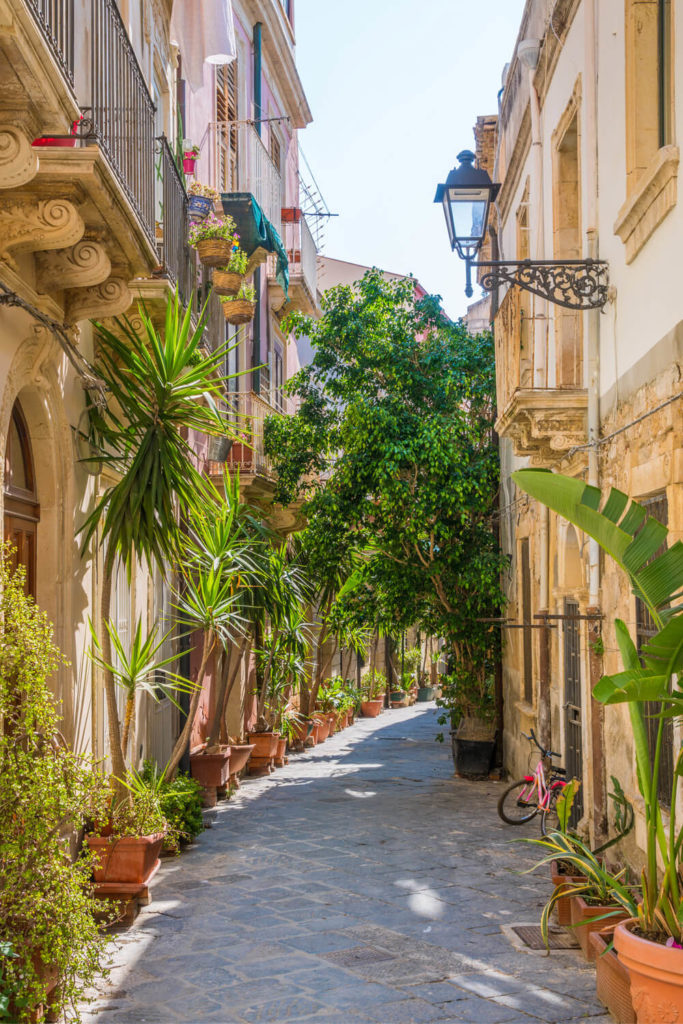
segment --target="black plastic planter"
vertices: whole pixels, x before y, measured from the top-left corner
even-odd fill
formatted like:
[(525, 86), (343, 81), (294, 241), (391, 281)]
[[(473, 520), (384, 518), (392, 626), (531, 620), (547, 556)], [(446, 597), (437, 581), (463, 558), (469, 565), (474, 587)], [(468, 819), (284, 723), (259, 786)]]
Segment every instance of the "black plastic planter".
[(475, 779), (488, 777), (490, 771), (496, 744), (495, 737), (487, 740), (476, 740), (459, 738), (457, 734), (452, 732), (451, 736), (453, 760), (456, 774), (462, 776)]

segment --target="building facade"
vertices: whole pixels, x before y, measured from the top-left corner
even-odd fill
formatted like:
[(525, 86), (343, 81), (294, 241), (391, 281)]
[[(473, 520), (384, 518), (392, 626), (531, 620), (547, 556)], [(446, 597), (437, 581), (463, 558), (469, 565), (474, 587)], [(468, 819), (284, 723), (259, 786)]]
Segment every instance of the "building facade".
[[(582, 479), (604, 490), (613, 485), (640, 501), (669, 527), (671, 544), (683, 530), (683, 412), (681, 380), (683, 349), (683, 298), (676, 286), (677, 240), (683, 226), (683, 213), (677, 201), (678, 144), (683, 128), (683, 23), (668, 0), (555, 0), (527, 0), (512, 58), (505, 70), (497, 120), (494, 179), (502, 183), (494, 215), (493, 239), (499, 259), (599, 259), (609, 263), (609, 299), (603, 311), (575, 312), (514, 287), (492, 293), (497, 369), (497, 399), (502, 471), (501, 538), (510, 562), (505, 584), (507, 598), (504, 664), (506, 766), (516, 777), (528, 767), (529, 745), (522, 735), (533, 727), (543, 743), (562, 754), (567, 770), (583, 779), (578, 811), (592, 837), (606, 831), (612, 775), (617, 778), (636, 807), (635, 843), (642, 845), (643, 808), (637, 788), (626, 706), (601, 707), (590, 694), (601, 674), (620, 668), (613, 619), (621, 617), (642, 646), (653, 624), (613, 563), (580, 531), (517, 491), (510, 473), (524, 466), (542, 466)], [(674, 723), (665, 737), (669, 760), (660, 785), (664, 803), (682, 733)]]
[[(242, 470), (245, 494), (271, 515), (272, 482), (262, 448), (262, 421), (269, 412), (287, 413), (281, 386), (298, 366), (296, 347), (280, 330), (281, 317), (291, 308), (316, 308), (315, 248), (300, 209), (297, 132), (312, 119), (296, 68), (293, 1), (247, 0), (219, 5), (160, 0), (17, 0), (0, 11), (0, 435), (5, 454), (2, 494), (4, 533), (27, 568), (29, 588), (55, 625), (56, 640), (69, 660), (54, 683), (63, 708), (65, 737), (75, 748), (106, 757), (106, 716), (101, 679), (88, 656), (90, 618), (97, 628), (102, 566), (97, 544), (82, 552), (77, 530), (110, 480), (89, 458), (87, 402), (95, 353), (92, 319), (111, 325), (123, 313), (135, 324), (140, 301), (155, 318), (175, 291), (198, 311), (209, 294), (209, 280), (188, 246), (188, 189), (193, 174), (183, 172), (182, 156), (188, 139), (200, 147), (194, 175), (222, 193), (224, 210), (231, 213), (237, 194), (252, 199), (283, 241), (278, 258), (252, 244), (249, 269), (260, 299), (254, 324), (243, 330), (225, 371), (252, 370), (227, 389), (225, 406), (251, 418), (251, 448), (236, 446), (231, 462)], [(137, 565), (130, 584), (119, 566), (113, 582), (112, 619), (124, 642), (138, 621), (165, 629), (172, 622), (170, 581)], [(178, 712), (169, 701), (140, 696), (137, 760), (150, 755), (164, 764), (179, 729)], [(220, 6), (223, 33), (234, 49), (210, 64), (211, 34), (184, 28)], [(209, 300), (205, 345), (211, 350), (225, 342), (228, 330), (216, 298)], [(282, 509), (272, 524), (284, 534), (296, 520)], [(210, 460), (214, 453), (198, 443), (197, 452), (209, 471), (223, 470)]]

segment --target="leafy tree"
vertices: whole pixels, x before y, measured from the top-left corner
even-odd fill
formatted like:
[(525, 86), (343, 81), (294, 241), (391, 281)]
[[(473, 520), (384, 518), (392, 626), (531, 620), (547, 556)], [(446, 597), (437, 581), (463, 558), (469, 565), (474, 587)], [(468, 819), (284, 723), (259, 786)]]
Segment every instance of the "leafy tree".
[(309, 549), (315, 549), (317, 561), (333, 566), (339, 556), (355, 549), (364, 551), (364, 574), (377, 606), (377, 618), (397, 632), (416, 623), (445, 638), (457, 661), (477, 675), (485, 672), (496, 649), (498, 633), (482, 620), (496, 615), (501, 604), (500, 573), (504, 563), (491, 526), (499, 479), (497, 446), (493, 430), (495, 402), (494, 346), (490, 333), (472, 337), (461, 323), (450, 323), (433, 296), (418, 301), (411, 281), (388, 282), (374, 269), (353, 287), (340, 286), (325, 293), (320, 320), (293, 315), (289, 328), (311, 339), (315, 358), (288, 383), (288, 390), (299, 402), (295, 416), (268, 419), (265, 433), (266, 449), (278, 474), (277, 500), (285, 503), (303, 496)]

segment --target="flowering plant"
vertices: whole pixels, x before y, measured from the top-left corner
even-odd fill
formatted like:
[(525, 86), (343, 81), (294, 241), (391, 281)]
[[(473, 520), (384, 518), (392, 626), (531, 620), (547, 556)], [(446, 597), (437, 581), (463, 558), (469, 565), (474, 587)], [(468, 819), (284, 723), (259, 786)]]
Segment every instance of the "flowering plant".
[(211, 187), (203, 184), (197, 181), (193, 181), (189, 186), (188, 191), (188, 195), (191, 197), (196, 196), (210, 199), (214, 201), (218, 200), (221, 197), (218, 191)]
[(229, 216), (219, 217), (212, 213), (204, 221), (193, 223), (189, 233), (189, 244), (195, 248), (199, 242), (208, 239), (223, 239), (232, 243), (232, 252), (239, 250), (239, 237), (235, 231), (235, 224), (233, 218)]
[[(186, 143), (184, 147), (183, 154), (185, 158), (196, 158), (200, 155), (200, 150), (199, 146)], [(204, 188), (209, 188), (206, 186), (200, 186)]]
[(224, 303), (235, 301), (243, 301), (256, 302), (256, 289), (252, 286), (243, 284), (236, 296), (221, 296), (221, 302)]
[(226, 272), (244, 275), (246, 271), (248, 261), (248, 257), (246, 253), (239, 245), (239, 235), (235, 234), (232, 252), (228, 264), (220, 269)]

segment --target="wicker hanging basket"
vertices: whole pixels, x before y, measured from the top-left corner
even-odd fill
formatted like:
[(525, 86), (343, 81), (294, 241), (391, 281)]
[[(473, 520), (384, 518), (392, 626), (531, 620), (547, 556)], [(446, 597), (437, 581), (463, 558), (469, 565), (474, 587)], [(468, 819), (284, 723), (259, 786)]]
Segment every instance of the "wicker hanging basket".
[(201, 240), (197, 244), (197, 250), (200, 261), (203, 265), (214, 267), (227, 264), (230, 258), (232, 251), (232, 242), (226, 239), (220, 238), (209, 238)]
[(213, 275), (213, 291), (220, 296), (233, 296), (238, 294), (244, 280), (243, 275), (227, 271), (215, 269)]
[(256, 303), (245, 299), (236, 299), (231, 301), (223, 303), (223, 310), (226, 321), (231, 324), (235, 325), (246, 324), (252, 321), (255, 315)]

